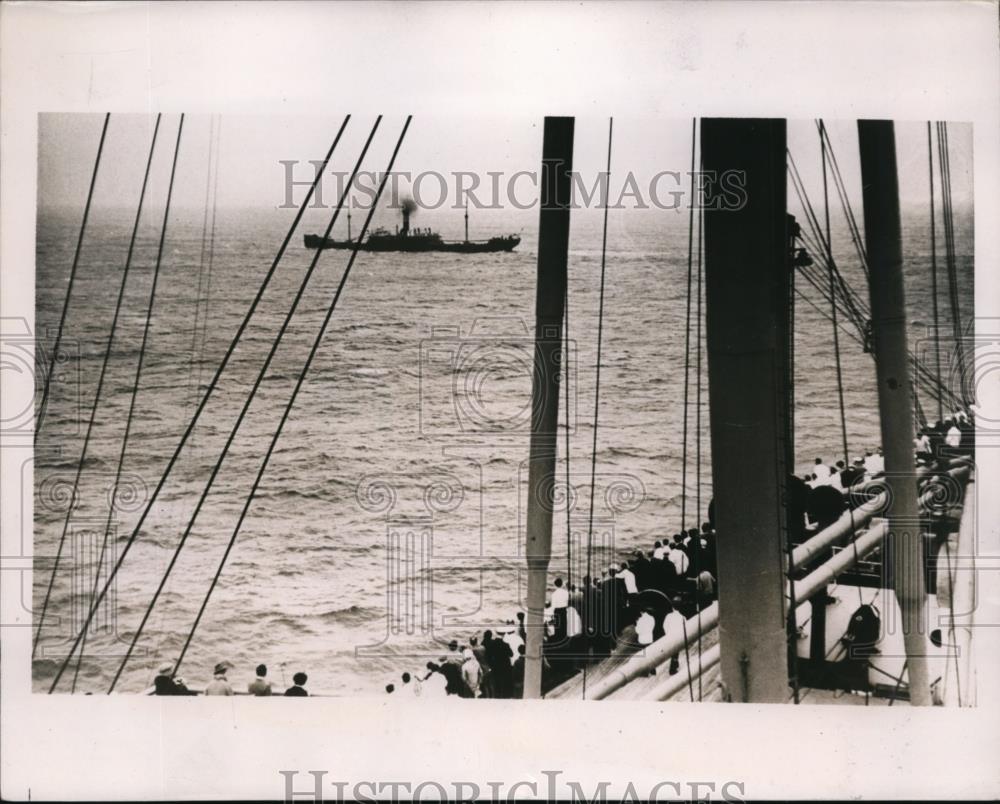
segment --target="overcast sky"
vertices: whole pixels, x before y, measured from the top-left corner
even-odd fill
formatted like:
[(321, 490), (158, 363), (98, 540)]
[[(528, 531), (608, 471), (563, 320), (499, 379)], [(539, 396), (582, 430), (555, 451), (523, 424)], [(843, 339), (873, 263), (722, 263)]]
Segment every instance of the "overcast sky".
[[(174, 199), (177, 207), (204, 207), (211, 126), (220, 126), (218, 206), (272, 208), (284, 202), (285, 170), (281, 160), (300, 160), (295, 177), (307, 181), (313, 173), (307, 161), (323, 158), (344, 117), (237, 116), (190, 115), (185, 119)], [(484, 118), (414, 117), (395, 169), (412, 173), (469, 171), (484, 176), (488, 170), (504, 172), (504, 181), (518, 171), (537, 171), (541, 154), (542, 120), (510, 117)], [(83, 207), (103, 120), (101, 115), (46, 114), (39, 117), (39, 203), (43, 206)], [(632, 170), (643, 190), (658, 171), (688, 171), (691, 160), (691, 120), (615, 119), (612, 161), (612, 198), (624, 172)], [(155, 118), (143, 115), (111, 115), (94, 205), (135, 207)], [(904, 122), (896, 125), (901, 200), (904, 205), (928, 204), (926, 123)], [(608, 119), (577, 118), (573, 164), (589, 186), (606, 164)], [(814, 121), (789, 121), (787, 141), (814, 202), (821, 197), (819, 142)], [(972, 129), (968, 124), (950, 124), (949, 133), (953, 192), (956, 207), (972, 201)], [(860, 210), (860, 174), (855, 121), (827, 121), (827, 127), (853, 204)], [(164, 194), (180, 116), (163, 115), (149, 193), (156, 199)], [(374, 121), (372, 116), (353, 116), (331, 162), (332, 170), (350, 172)], [(403, 123), (403, 116), (384, 117), (363, 169), (383, 171)], [(533, 196), (530, 184), (522, 179), (517, 186), (521, 200)], [(440, 193), (434, 180), (421, 185), (432, 200)], [(335, 201), (335, 184), (330, 180), (324, 202)]]

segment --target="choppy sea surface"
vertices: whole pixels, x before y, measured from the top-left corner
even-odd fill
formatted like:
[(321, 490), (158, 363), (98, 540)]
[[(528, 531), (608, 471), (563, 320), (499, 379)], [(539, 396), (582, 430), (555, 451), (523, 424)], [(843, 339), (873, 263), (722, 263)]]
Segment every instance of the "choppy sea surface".
[[(538, 213), (491, 213), (471, 222), (473, 238), (520, 231), (523, 242), (512, 254), (360, 254), (179, 673), (191, 684), (207, 683), (216, 661), (232, 661), (231, 680), (243, 686), (262, 661), (279, 687), (301, 669), (309, 674), (309, 689), (347, 695), (378, 693), (404, 670), (421, 667), (441, 643), (513, 617), (524, 587), (521, 580)], [(686, 213), (619, 211), (610, 215), (595, 495), (595, 571), (620, 552), (675, 532), (681, 523), (688, 234)], [(108, 554), (117, 561), (256, 292), (292, 219), (289, 210), (219, 209), (213, 246), (206, 241), (202, 211), (175, 209), (171, 214)], [(124, 562), (88, 641), (77, 690), (105, 692), (172, 556), (314, 253), (303, 248), (301, 233), (322, 231), (323, 213), (310, 210)], [(136, 693), (150, 684), (159, 664), (177, 657), (228, 543), (254, 478), (348, 258), (348, 251), (325, 252), (212, 486), (117, 689)], [(134, 210), (93, 210), (65, 325), (63, 353), (35, 457), (34, 607), (38, 617), (56, 550), (66, 517), (122, 275)], [(46, 690), (89, 601), (129, 407), (163, 211), (151, 203), (142, 228), (34, 670), (36, 690)], [(570, 245), (568, 411), (570, 489), (561, 491), (554, 529), (552, 573), (577, 576), (586, 563), (601, 238), (600, 211), (574, 213)], [(829, 307), (803, 282), (803, 291), (820, 309), (797, 300), (795, 351), (797, 471), (805, 472), (815, 456), (842, 458)], [(40, 209), (38, 221), (36, 326), (43, 351), (54, 342), (82, 212)], [(846, 332), (841, 338), (849, 450), (860, 453), (879, 444), (873, 362)], [(907, 297), (914, 350), (929, 356), (925, 333), (931, 317), (927, 212), (904, 215)], [(689, 409), (686, 525), (702, 520), (711, 494), (706, 358), (702, 356), (702, 408), (699, 422), (693, 351)], [(959, 295), (964, 316), (972, 313), (972, 218), (957, 220)], [(845, 228), (837, 223), (834, 252), (845, 276), (867, 302), (867, 288)], [(421, 214), (414, 223), (461, 238), (460, 210)], [(942, 289), (942, 328), (951, 333), (948, 306)], [(560, 477), (567, 472), (564, 433), (560, 438)], [(700, 435), (701, 470), (694, 460)]]

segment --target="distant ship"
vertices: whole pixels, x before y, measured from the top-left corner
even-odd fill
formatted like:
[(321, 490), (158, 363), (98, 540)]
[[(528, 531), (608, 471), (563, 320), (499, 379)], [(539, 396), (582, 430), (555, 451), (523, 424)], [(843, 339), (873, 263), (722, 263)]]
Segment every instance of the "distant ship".
[(438, 234), (428, 229), (410, 230), (409, 219), (416, 206), (410, 201), (405, 201), (402, 207), (402, 228), (392, 233), (383, 228), (374, 229), (365, 239), (353, 240), (350, 233), (350, 212), (348, 212), (348, 239), (340, 240), (309, 234), (304, 235), (304, 247), (312, 249), (356, 249), (362, 251), (445, 252), (468, 253), (511, 252), (522, 240), (517, 234), (495, 237), (484, 240), (469, 240), (468, 235), (468, 207), (465, 208), (465, 239), (461, 241), (446, 241)]

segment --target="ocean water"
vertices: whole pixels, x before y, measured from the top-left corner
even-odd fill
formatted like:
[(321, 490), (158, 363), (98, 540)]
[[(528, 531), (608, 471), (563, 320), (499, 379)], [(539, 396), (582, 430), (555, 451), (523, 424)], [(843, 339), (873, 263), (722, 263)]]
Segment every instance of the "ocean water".
[[(510, 255), (360, 254), (179, 674), (192, 684), (206, 683), (216, 661), (232, 661), (231, 680), (244, 685), (263, 661), (278, 686), (307, 671), (310, 689), (346, 695), (377, 694), (402, 671), (420, 667), (449, 640), (513, 618), (520, 601), (538, 212), (474, 215), (472, 237), (520, 231), (524, 242)], [(610, 215), (595, 497), (594, 571), (620, 553), (674, 532), (681, 525), (687, 248), (687, 213), (620, 211)], [(213, 249), (205, 246), (202, 211), (176, 209), (171, 216), (108, 556), (117, 560), (292, 222), (289, 210), (219, 209)], [(322, 231), (322, 214), (310, 211), (148, 517), (92, 630), (77, 691), (105, 692), (181, 536), (314, 253), (303, 248), (301, 233)], [(176, 658), (222, 557), (255, 475), (347, 260), (348, 253), (326, 251), (210, 491), (117, 689), (135, 693), (150, 684), (158, 664)], [(35, 456), (35, 554), (52, 557), (60, 540), (124, 264), (133, 210), (93, 210), (65, 327), (64, 353)], [(143, 222), (108, 371), (34, 670), (36, 689), (45, 691), (85, 614), (127, 416), (163, 210), (151, 204)], [(577, 576), (586, 564), (602, 214), (594, 209), (573, 214), (569, 296), (571, 356), (568, 366), (569, 486), (562, 486), (555, 520), (552, 573)], [(796, 316), (796, 459), (800, 474), (818, 457), (842, 458), (830, 322), (801, 299)], [(42, 350), (53, 344), (82, 213), (41, 209), (38, 217), (36, 325)], [(860, 453), (879, 444), (873, 363), (847, 335), (841, 337), (849, 450)], [(694, 369), (690, 381), (686, 525), (699, 523), (711, 496), (706, 359), (703, 355), (700, 431)], [(929, 253), (926, 210), (904, 216), (908, 305), (915, 350), (928, 354), (921, 327), (931, 323)], [(957, 220), (958, 268), (963, 316), (973, 311), (971, 216)], [(867, 299), (867, 289), (844, 227), (837, 221), (834, 252), (848, 281)], [(414, 223), (460, 238), (461, 211), (424, 213)], [(38, 562), (33, 591), (36, 619), (44, 598), (51, 564)], [(947, 303), (941, 303), (942, 329), (951, 332)], [(559, 475), (568, 471), (561, 435)], [(804, 293), (828, 312), (815, 290)]]

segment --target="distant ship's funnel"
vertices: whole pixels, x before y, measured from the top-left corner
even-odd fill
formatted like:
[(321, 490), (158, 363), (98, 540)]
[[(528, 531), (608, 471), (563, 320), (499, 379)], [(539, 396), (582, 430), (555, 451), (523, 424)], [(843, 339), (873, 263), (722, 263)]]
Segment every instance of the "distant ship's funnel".
[(415, 213), (417, 209), (416, 203), (411, 199), (407, 198), (402, 201), (402, 215), (403, 219), (402, 234), (407, 235), (409, 231), (409, 221), (410, 215)]

